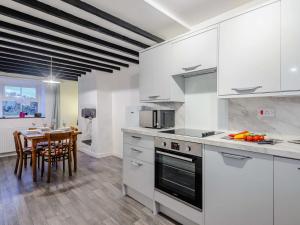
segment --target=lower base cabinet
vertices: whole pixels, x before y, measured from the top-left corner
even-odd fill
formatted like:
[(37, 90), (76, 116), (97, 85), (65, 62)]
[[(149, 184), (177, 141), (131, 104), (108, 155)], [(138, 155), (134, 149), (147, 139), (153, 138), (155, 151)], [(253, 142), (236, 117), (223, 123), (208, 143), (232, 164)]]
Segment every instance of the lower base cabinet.
[[(205, 206), (205, 225), (273, 225), (273, 156), (242, 151), (219, 147), (206, 145), (204, 153), (204, 186), (205, 194), (204, 198)], [(286, 225), (284, 222), (277, 225)]]
[(274, 225), (300, 225), (300, 160), (296, 160), (277, 157), (275, 157), (274, 162)]

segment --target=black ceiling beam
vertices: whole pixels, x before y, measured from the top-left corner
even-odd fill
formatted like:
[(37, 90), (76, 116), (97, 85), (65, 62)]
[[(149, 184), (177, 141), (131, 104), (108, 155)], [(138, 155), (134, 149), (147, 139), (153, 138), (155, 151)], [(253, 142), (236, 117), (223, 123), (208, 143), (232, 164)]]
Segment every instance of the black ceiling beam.
[[(4, 52), (10, 54), (19, 55), (32, 58), (43, 60), (50, 62), (51, 61), (51, 57), (39, 54), (23, 51), (10, 48), (8, 48), (0, 46), (0, 52)], [(55, 63), (67, 64), (80, 67), (88, 68), (100, 71), (112, 73), (114, 71), (106, 68), (98, 67), (81, 63), (76, 62), (62, 59), (54, 57), (52, 57), (52, 61)]]
[[(135, 59), (115, 53), (83, 44), (77, 42), (62, 38), (52, 35), (38, 31), (13, 24), (2, 21), (0, 21), (0, 27), (9, 30), (31, 36), (58, 43), (65, 45), (82, 49), (86, 51), (86, 50), (116, 58), (129, 62), (137, 64), (140, 62), (136, 59)], [(121, 66), (128, 67), (129, 67), (129, 65), (121, 62), (105, 58), (103, 58), (102, 61)]]
[[(46, 74), (50, 74), (50, 68), (44, 68), (36, 67), (28, 65), (22, 65), (9, 62), (1, 60), (0, 59), (0, 64), (9, 67), (22, 69), (26, 69), (36, 71), (40, 71)], [(53, 73), (61, 73), (65, 75), (76, 76), (80, 76), (83, 74), (79, 73), (72, 73), (60, 70), (53, 69)]]
[[(18, 60), (22, 62), (30, 63), (34, 63), (45, 66), (50, 66), (51, 64), (51, 62), (50, 61), (46, 61), (32, 58), (29, 58), (17, 55), (9, 54), (1, 52), (0, 53), (0, 57), (14, 60)], [(65, 68), (77, 71), (84, 72), (90, 72), (93, 70), (86, 68), (81, 67), (66, 65), (67, 64), (62, 64), (53, 62), (52, 65), (58, 68)]]
[[(26, 70), (34, 72), (43, 74), (45, 76), (49, 76), (50, 74), (50, 70), (43, 70), (35, 68), (29, 66), (25, 67), (23, 66), (19, 66), (15, 64), (5, 63), (0, 62), (0, 66), (3, 67), (14, 69), (22, 70)], [(82, 75), (80, 74), (73, 74), (62, 72), (56, 71), (52, 71), (54, 76), (58, 74), (68, 76), (74, 77), (78, 77)]]
[(62, 1), (67, 3), (82, 10), (94, 15), (100, 18), (108, 21), (126, 29), (137, 34), (156, 42), (159, 43), (164, 41), (163, 39), (152, 34), (144, 30), (125, 21), (120, 19), (121, 18), (116, 17), (89, 4), (79, 0), (62, 0)]
[(95, 31), (123, 41), (142, 48), (146, 48), (150, 47), (150, 46), (139, 41), (137, 41), (124, 35), (118, 33), (113, 31), (94, 23), (78, 17), (59, 9), (52, 6), (36, 0), (12, 0), (14, 1), (32, 8), (41, 11), (45, 13), (81, 26), (85, 28), (90, 29)]
[[(0, 66), (0, 72), (13, 73), (23, 75), (29, 75), (31, 76), (46, 77), (44, 76), (40, 73), (33, 72), (26, 70), (12, 69), (5, 67)], [(78, 81), (78, 78), (74, 77), (76, 78), (65, 77), (61, 76), (60, 79), (76, 81)]]
[[(0, 54), (0, 62), (4, 62), (16, 64), (18, 65), (29, 66), (42, 69), (47, 69), (49, 70), (51, 66), (50, 64), (48, 65), (39, 64), (37, 63), (27, 62), (11, 59), (3, 57)], [(85, 74), (87, 73), (83, 71), (74, 70), (58, 67), (52, 65), (53, 70), (64, 72), (74, 73)]]
[(129, 54), (136, 56), (139, 56), (139, 53), (137, 51), (106, 41), (80, 32), (60, 25), (35, 17), (28, 14), (23, 13), (23, 12), (12, 9), (2, 5), (0, 5), (0, 14), (32, 24), (41, 27), (70, 36), (86, 41), (100, 45), (109, 48), (123, 52)]
[[(65, 52), (80, 56), (86, 57), (89, 58), (96, 60), (102, 61), (103, 58), (98, 56), (93, 55), (74, 50), (59, 46), (31, 39), (23, 37), (18, 36), (13, 34), (5, 33), (7, 32), (1, 32), (0, 30), (0, 37), (23, 43), (34, 45), (45, 48), (49, 48), (52, 50)], [(101, 66), (106, 67), (112, 69), (120, 70), (120, 67), (112, 65), (101, 63)], [(81, 59), (81, 61), (85, 61), (85, 59)]]
[[(0, 44), (3, 45), (10, 47), (11, 47), (24, 50), (38, 53), (47, 55), (52, 56), (58, 57), (70, 60), (78, 61), (80, 62), (107, 68), (113, 69), (120, 70), (120, 67), (115, 66), (101, 63), (85, 59), (84, 59), (70, 55), (68, 55), (52, 51), (38, 48), (32, 47), (27, 45), (19, 44), (17, 43), (4, 40), (0, 40)], [(1, 38), (1, 34), (0, 36)]]

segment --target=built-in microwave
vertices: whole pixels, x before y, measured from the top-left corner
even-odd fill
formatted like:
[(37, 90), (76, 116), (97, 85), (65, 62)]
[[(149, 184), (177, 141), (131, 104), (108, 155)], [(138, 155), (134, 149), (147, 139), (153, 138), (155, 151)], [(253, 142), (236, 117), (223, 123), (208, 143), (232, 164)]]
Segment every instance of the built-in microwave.
[(141, 109), (139, 118), (141, 127), (150, 128), (162, 129), (163, 128), (171, 128), (175, 126), (175, 110), (142, 110)]

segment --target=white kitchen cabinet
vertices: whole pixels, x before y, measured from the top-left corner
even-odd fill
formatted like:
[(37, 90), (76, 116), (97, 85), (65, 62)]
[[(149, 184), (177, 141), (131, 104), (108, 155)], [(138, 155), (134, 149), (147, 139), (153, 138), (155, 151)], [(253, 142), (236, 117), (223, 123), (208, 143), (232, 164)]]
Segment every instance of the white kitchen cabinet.
[(299, 52), (300, 46), (300, 13), (299, 15), (300, 7), (300, 0), (282, 0), (282, 61), (282, 72), (281, 76), (282, 80), (282, 91), (287, 91), (300, 90), (300, 50)]
[(273, 156), (253, 153), (220, 147), (205, 145), (204, 158), (204, 203), (205, 225), (273, 225)]
[(280, 41), (280, 2), (275, 2), (225, 21), (220, 24), (219, 51), (219, 65), (218, 92), (219, 96), (275, 92), (280, 91)]
[(167, 43), (150, 49), (140, 53), (140, 100), (144, 102), (167, 102), (171, 101), (178, 102), (184, 102), (184, 82), (183, 78), (175, 78), (171, 76), (171, 45)]
[[(132, 189), (146, 197), (152, 201), (154, 193), (154, 138), (151, 136), (137, 134), (133, 133), (125, 132), (123, 136), (123, 189), (125, 193), (128, 187)], [(130, 196), (134, 198), (136, 196)]]
[(300, 165), (300, 160), (295, 160), (283, 158), (275, 157), (274, 162), (274, 225), (300, 225)]
[(179, 40), (172, 43), (172, 55), (173, 59), (172, 64), (172, 75), (182, 74), (187, 73), (195, 73), (200, 70), (205, 70), (217, 67), (217, 54), (218, 50), (217, 46), (218, 40), (218, 36), (217, 29), (215, 28), (213, 29), (207, 30), (203, 32)]

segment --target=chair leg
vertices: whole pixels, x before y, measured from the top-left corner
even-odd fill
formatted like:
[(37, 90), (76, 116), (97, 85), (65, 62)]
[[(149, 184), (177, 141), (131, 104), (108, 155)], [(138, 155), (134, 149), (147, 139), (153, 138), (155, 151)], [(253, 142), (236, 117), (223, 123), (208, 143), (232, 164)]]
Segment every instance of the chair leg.
[(48, 158), (48, 169), (47, 182), (50, 183), (51, 174), (51, 170), (52, 166), (51, 168), (52, 157), (50, 155)]
[(20, 159), (19, 165), (18, 178), (19, 179), (21, 179), (23, 166), (24, 159), (22, 155), (21, 155), (19, 159)]
[(37, 161), (38, 166), (38, 169), (40, 169), (40, 153), (37, 153), (37, 159), (38, 163)]
[(44, 163), (45, 165), (44, 160), (44, 156), (42, 156), (42, 164), (41, 173), (41, 177), (43, 177), (44, 173), (44, 165), (45, 167)]
[(15, 167), (14, 172), (14, 174), (17, 174), (18, 170), (19, 163), (20, 159), (19, 161), (19, 156), (17, 156)]
[(25, 154), (24, 159), (25, 157), (24, 164), (24, 168), (27, 168), (27, 154)]
[(63, 163), (63, 174), (65, 171), (65, 154), (62, 155)]
[(71, 156), (70, 151), (67, 157), (68, 159), (68, 166), (69, 176), (72, 176), (71, 161)]

